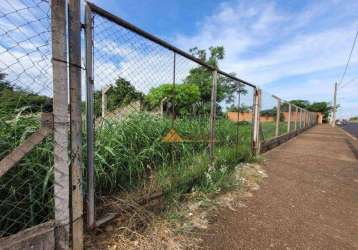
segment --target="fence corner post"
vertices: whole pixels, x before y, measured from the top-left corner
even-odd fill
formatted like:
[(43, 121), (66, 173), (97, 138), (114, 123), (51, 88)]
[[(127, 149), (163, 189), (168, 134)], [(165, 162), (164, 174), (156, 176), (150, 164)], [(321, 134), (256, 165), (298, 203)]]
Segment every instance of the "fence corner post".
[(69, 154), (68, 150), (69, 142), (68, 134), (69, 130), (68, 119), (68, 74), (66, 60), (67, 62), (67, 46), (66, 0), (51, 0), (51, 19), (52, 41), (53, 90), (53, 104), (54, 126), (54, 193), (56, 232), (56, 249), (68, 249), (70, 246), (70, 229), (69, 225), (70, 221), (70, 185), (69, 162)]

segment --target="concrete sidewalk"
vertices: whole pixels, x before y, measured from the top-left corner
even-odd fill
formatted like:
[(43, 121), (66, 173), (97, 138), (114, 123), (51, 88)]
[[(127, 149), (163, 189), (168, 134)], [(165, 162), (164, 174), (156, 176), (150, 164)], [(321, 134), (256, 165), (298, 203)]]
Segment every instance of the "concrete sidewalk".
[(211, 224), (205, 237), (205, 248), (212, 249), (358, 249), (358, 140), (354, 140), (338, 128), (332, 128), (326, 124), (310, 129), (297, 137), (265, 154), (266, 159), (263, 167), (269, 175), (262, 184), (260, 189), (254, 193), (253, 197), (243, 200), (247, 207), (240, 208), (235, 212), (227, 209), (220, 211), (215, 223)]

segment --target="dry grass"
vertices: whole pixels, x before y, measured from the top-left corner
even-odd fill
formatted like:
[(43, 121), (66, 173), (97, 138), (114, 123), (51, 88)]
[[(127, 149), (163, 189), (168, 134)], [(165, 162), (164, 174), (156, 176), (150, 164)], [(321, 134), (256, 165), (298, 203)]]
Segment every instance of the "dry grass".
[(127, 200), (115, 199), (108, 200), (105, 205), (108, 210), (120, 209), (122, 215), (109, 223), (99, 228), (94, 232), (86, 237), (86, 249), (121, 249), (125, 250), (138, 249), (154, 250), (161, 249), (165, 250), (194, 249), (200, 249), (201, 240), (200, 237), (215, 218), (216, 212), (220, 208), (230, 209), (234, 211), (240, 207), (246, 206), (241, 200), (245, 198), (253, 196), (253, 192), (258, 189), (261, 182), (267, 176), (264, 170), (257, 164), (246, 164), (238, 168), (233, 176), (237, 184), (233, 189), (224, 193), (210, 194), (206, 194), (199, 192), (193, 192), (187, 195), (179, 202), (175, 204), (171, 204), (170, 210), (164, 210), (164, 199), (157, 199), (143, 206)]

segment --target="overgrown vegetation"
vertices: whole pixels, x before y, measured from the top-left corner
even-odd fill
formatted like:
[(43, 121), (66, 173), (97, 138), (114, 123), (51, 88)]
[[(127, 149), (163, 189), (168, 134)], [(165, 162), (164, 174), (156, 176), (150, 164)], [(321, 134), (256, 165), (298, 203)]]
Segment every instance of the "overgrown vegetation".
[[(122, 120), (106, 120), (96, 131), (95, 163), (96, 179), (96, 192), (100, 195), (112, 195), (124, 191), (129, 192), (134, 189), (140, 189), (144, 192), (163, 191), (171, 196), (189, 191), (194, 187), (208, 192), (221, 189), (228, 185), (226, 178), (239, 162), (251, 160), (250, 141), (250, 125), (244, 125), (240, 127), (240, 148), (236, 147), (236, 124), (226, 119), (218, 120), (217, 133), (218, 142), (216, 147), (214, 162), (210, 159), (208, 152), (208, 139), (209, 123), (208, 117), (201, 119), (177, 119), (174, 126), (180, 135), (184, 138), (183, 142), (173, 143), (163, 142), (162, 138), (171, 127), (171, 123), (169, 119), (157, 117), (149, 113), (136, 113)], [(13, 169), (0, 179), (1, 198), (0, 207), (1, 211), (8, 211), (7, 215), (1, 217), (0, 232), (13, 228), (8, 233), (14, 232), (25, 225), (30, 226), (45, 221), (53, 215), (53, 197), (52, 193), (53, 181), (53, 168), (52, 139), (48, 138), (45, 142), (38, 146)], [(39, 127), (39, 116), (19, 116), (13, 120), (5, 122), (0, 121), (1, 145), (1, 159), (12, 149), (18, 145)]]
[[(0, 237), (4, 235), (14, 233), (21, 229), (46, 221), (53, 216), (53, 147), (52, 138), (50, 137), (36, 147), (16, 166), (0, 178), (0, 211), (2, 211), (0, 218)], [(39, 115), (23, 115), (20, 113), (11, 120), (5, 121), (0, 118), (0, 160), (4, 157), (14, 148), (19, 145), (34, 132), (39, 128)]]
[(18, 111), (22, 111), (24, 113), (38, 112), (42, 111), (43, 112), (47, 112), (52, 111), (52, 99), (48, 97), (39, 95), (27, 90), (24, 90), (20, 88), (16, 88), (11, 85), (6, 79), (6, 74), (0, 72), (0, 118), (8, 116), (14, 116), (14, 113), (18, 113)]
[(241, 161), (249, 160), (251, 156), (250, 145), (250, 129), (249, 125), (240, 126), (240, 148), (237, 147), (236, 124), (226, 119), (217, 120), (217, 139), (214, 165), (208, 155), (209, 129), (209, 117), (199, 119), (193, 118), (178, 118), (175, 122), (175, 131), (183, 138), (183, 142), (166, 142), (162, 139), (171, 128), (171, 120), (154, 116), (149, 113), (142, 112), (133, 114), (122, 121), (114, 120), (106, 120), (96, 133), (96, 173), (98, 192), (108, 194), (117, 191), (122, 191), (145, 186), (148, 176), (155, 176), (158, 183), (156, 183), (158, 189), (167, 190), (178, 187), (188, 188), (188, 186), (200, 183), (201, 179), (211, 163), (218, 168), (225, 167), (229, 170)]

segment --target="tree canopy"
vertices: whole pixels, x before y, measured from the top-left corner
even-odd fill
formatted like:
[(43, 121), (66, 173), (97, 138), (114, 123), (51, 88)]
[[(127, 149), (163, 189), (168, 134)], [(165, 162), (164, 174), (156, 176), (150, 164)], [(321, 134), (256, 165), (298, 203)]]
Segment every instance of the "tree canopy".
[[(133, 101), (142, 100), (144, 96), (142, 92), (138, 91), (131, 83), (123, 78), (119, 77), (111, 87), (107, 94), (107, 111), (113, 111), (118, 108), (124, 105), (127, 105)], [(102, 91), (97, 89), (94, 93), (95, 106), (94, 104), (95, 115), (98, 116), (101, 114), (101, 107)]]
[(291, 100), (290, 103), (302, 108), (306, 109), (309, 111), (315, 112), (319, 112), (323, 114), (323, 120), (324, 122), (328, 121), (331, 111), (332, 113), (333, 107), (328, 103), (330, 102), (316, 102), (310, 103), (309, 101), (305, 100)]
[(187, 114), (192, 113), (193, 107), (200, 99), (200, 93), (198, 85), (188, 83), (180, 84), (175, 86), (169, 83), (167, 84), (163, 84), (157, 87), (150, 90), (145, 99), (148, 104), (149, 108), (152, 109), (160, 105), (162, 101), (167, 104), (174, 105), (174, 109), (175, 113), (180, 114)]
[[(173, 88), (173, 84), (166, 83), (151, 89), (145, 99), (150, 109), (160, 105), (160, 104), (165, 97), (166, 103), (175, 103), (175, 112), (182, 114), (191, 112), (191, 114), (206, 114), (210, 113), (213, 75), (212, 70), (200, 65), (191, 69), (181, 84), (177, 84), (175, 88)], [(219, 103), (223, 101), (230, 103), (234, 101), (234, 97), (238, 94), (246, 95), (247, 91), (242, 83), (235, 81), (228, 77), (222, 75), (218, 75), (217, 84), (217, 103)], [(197, 47), (190, 49), (191, 54), (206, 63), (214, 67), (217, 67), (220, 60), (224, 59), (224, 49), (221, 45), (217, 47), (210, 47), (208, 52), (204, 49), (198, 49)], [(220, 113), (220, 106), (217, 104), (217, 109)]]

